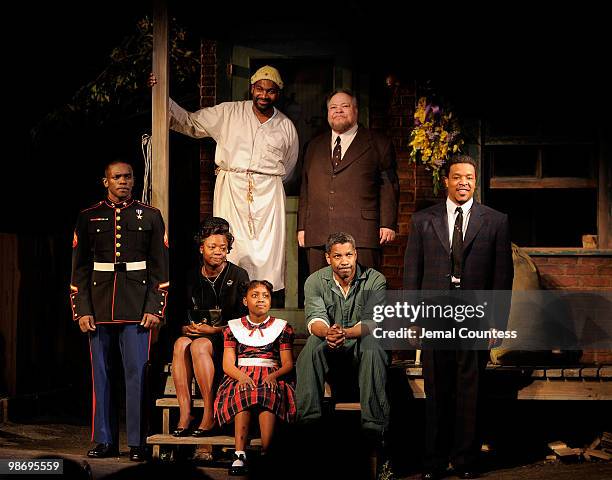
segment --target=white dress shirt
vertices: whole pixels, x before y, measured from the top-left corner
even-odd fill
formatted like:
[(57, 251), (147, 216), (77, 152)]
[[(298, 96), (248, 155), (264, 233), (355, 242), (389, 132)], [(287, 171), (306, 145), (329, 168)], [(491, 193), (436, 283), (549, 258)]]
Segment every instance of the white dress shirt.
[[(464, 240), (467, 229), (473, 203), (473, 198), (472, 198), (462, 205), (457, 205), (447, 197), (446, 204), (448, 222), (449, 240), (449, 244), (452, 248), (452, 241), (454, 226), (458, 214), (455, 209), (459, 206), (462, 210), (463, 216), (462, 235)], [(460, 283), (461, 280), (451, 275), (451, 283)]]
[(340, 134), (332, 130), (331, 143), (331, 151), (333, 151), (336, 145), (336, 140), (338, 136), (340, 137), (341, 153), (341, 159), (344, 157), (345, 153), (348, 149), (353, 141), (356, 135), (358, 128), (358, 124), (356, 124), (345, 132)]

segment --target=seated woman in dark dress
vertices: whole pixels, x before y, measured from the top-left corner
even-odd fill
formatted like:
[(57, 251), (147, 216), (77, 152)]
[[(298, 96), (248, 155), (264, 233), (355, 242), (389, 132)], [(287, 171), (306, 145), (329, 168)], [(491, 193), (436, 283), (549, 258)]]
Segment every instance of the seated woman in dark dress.
[[(172, 366), (172, 374), (180, 410), (179, 422), (172, 434), (177, 437), (188, 436), (208, 436), (215, 425), (213, 415), (213, 383), (216, 371), (222, 373), (221, 365), (223, 353), (223, 329), (228, 320), (241, 317), (246, 313), (241, 294), (241, 286), (249, 281), (247, 271), (228, 261), (226, 257), (232, 247), (233, 237), (229, 230), (229, 223), (220, 217), (210, 217), (201, 225), (198, 237), (202, 266), (188, 278), (187, 289), (188, 308), (185, 314), (185, 321), (182, 327), (182, 335), (174, 343)], [(204, 402), (204, 413), (198, 428), (192, 431), (189, 426), (194, 419), (191, 410), (191, 386), (194, 373)]]

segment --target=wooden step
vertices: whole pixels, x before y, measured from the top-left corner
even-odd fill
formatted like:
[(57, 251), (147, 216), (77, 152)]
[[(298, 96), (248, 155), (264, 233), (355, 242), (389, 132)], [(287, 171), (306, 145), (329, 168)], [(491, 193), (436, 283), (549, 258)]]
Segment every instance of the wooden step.
[(335, 404), (335, 410), (338, 411), (360, 411), (361, 407), (359, 402), (339, 402)]
[[(178, 401), (176, 397), (164, 397), (156, 400), (156, 406), (164, 408), (173, 407), (179, 407)], [(192, 399), (192, 407), (204, 408), (204, 403), (203, 399), (199, 398), (194, 398), (196, 399)]]
[[(235, 438), (232, 436), (224, 435), (205, 437), (176, 437), (169, 434), (157, 434), (147, 437), (147, 444), (152, 445), (210, 445), (235, 446)], [(251, 446), (261, 446), (261, 438), (254, 438), (249, 441)]]

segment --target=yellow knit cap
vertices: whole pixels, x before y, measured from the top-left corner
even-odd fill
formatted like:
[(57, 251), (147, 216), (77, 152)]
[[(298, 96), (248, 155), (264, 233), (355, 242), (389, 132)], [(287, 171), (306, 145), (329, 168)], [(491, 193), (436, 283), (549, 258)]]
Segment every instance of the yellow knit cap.
[(251, 85), (262, 79), (270, 80), (278, 85), (278, 87), (282, 90), (284, 85), (282, 80), (280, 74), (277, 69), (271, 66), (267, 65), (258, 69), (255, 73), (251, 78)]

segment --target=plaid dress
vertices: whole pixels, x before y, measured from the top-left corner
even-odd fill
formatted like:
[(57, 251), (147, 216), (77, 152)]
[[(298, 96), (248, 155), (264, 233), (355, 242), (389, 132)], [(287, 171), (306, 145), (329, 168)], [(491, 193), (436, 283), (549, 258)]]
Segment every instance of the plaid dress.
[[(277, 378), (278, 389), (274, 392), (261, 381), (270, 373), (279, 369), (280, 365), (280, 350), (292, 350), (294, 335), (292, 327), (283, 320), (270, 317), (258, 325), (252, 324), (245, 316), (240, 319), (232, 320), (224, 330), (224, 348), (236, 348), (237, 363), (242, 359), (263, 359), (276, 362), (276, 366), (245, 366), (237, 365), (238, 369), (244, 372), (253, 379), (256, 387), (250, 390), (240, 391), (237, 386), (239, 382), (225, 374), (222, 384), (219, 387), (214, 404), (215, 416), (220, 425), (231, 422), (236, 414), (253, 406), (257, 406), (270, 411), (282, 420), (289, 422), (295, 421), (296, 409), (294, 385), (286, 379)], [(237, 334), (243, 341), (236, 339)]]

